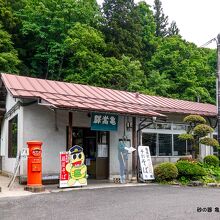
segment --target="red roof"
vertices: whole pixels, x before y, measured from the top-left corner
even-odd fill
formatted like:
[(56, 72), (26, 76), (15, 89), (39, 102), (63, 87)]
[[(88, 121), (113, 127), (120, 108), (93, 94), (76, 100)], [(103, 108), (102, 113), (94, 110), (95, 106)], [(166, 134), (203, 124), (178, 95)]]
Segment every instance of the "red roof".
[(27, 98), (39, 98), (58, 108), (65, 108), (75, 110), (79, 109), (83, 110), (109, 112), (114, 112), (123, 114), (136, 115), (157, 116), (161, 115), (157, 112), (164, 113), (197, 114), (211, 116), (217, 116), (217, 108), (213, 105), (167, 98), (157, 96), (153, 96), (129, 92), (85, 85), (54, 81), (27, 77), (2, 73), (1, 77), (6, 87), (14, 97)]

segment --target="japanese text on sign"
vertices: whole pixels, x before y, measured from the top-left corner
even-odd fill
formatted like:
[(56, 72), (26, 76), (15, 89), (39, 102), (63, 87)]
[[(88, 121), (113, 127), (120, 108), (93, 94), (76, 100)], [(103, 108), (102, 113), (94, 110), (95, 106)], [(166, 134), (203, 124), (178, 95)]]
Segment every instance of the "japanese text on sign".
[(118, 118), (118, 116), (116, 115), (110, 114), (96, 113), (92, 113), (91, 122), (91, 130), (111, 131), (117, 130)]
[(68, 152), (61, 152), (60, 155), (60, 164), (61, 162), (60, 166), (61, 164), (60, 169), (61, 169), (60, 172), (60, 179), (61, 181), (65, 181), (69, 179), (69, 175), (67, 171), (66, 170), (66, 166), (68, 163)]
[(147, 146), (139, 146), (138, 148), (138, 152), (140, 164), (141, 166), (142, 176), (143, 180), (149, 180), (154, 179), (154, 176), (152, 163), (150, 153), (149, 147)]

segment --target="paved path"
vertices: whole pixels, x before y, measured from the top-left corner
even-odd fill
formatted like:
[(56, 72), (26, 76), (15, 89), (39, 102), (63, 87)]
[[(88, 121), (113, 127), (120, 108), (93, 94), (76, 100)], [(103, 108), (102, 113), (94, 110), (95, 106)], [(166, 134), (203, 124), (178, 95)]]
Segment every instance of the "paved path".
[(13, 187), (9, 191), (8, 185), (10, 181), (10, 178), (2, 175), (0, 175), (0, 188), (1, 186), (0, 198), (5, 197), (10, 197), (21, 196), (30, 195), (33, 193), (25, 191), (24, 190), (24, 186), (20, 185), (19, 184), (16, 180), (14, 184), (13, 183)]
[(88, 180), (88, 185), (86, 186), (74, 188), (64, 188), (62, 189), (58, 188), (58, 184), (45, 185), (45, 192), (38, 193), (34, 193), (26, 191), (24, 191), (24, 185), (20, 185), (16, 180), (10, 190), (8, 186), (10, 180), (9, 177), (4, 176), (0, 174), (0, 188), (1, 186), (0, 198), (11, 197), (27, 196), (32, 195), (49, 193), (54, 192), (63, 192), (67, 191), (84, 190), (96, 189), (105, 188), (111, 188), (130, 187), (135, 186), (152, 185), (156, 185), (158, 184), (150, 183), (136, 183), (120, 184), (116, 184), (107, 180)]
[[(194, 188), (186, 187), (164, 186), (148, 185), (150, 186), (99, 189), (61, 192), (22, 197), (6, 198), (0, 198), (0, 220), (31, 220), (40, 219), (63, 220), (67, 219), (80, 220), (113, 220), (117, 219), (136, 220), (142, 219), (147, 220), (201, 220), (205, 219), (210, 220), (220, 220), (220, 212), (215, 212), (215, 208), (220, 208), (220, 188)], [(197, 209), (204, 208), (208, 208), (208, 207), (212, 208), (212, 212), (198, 212)]]

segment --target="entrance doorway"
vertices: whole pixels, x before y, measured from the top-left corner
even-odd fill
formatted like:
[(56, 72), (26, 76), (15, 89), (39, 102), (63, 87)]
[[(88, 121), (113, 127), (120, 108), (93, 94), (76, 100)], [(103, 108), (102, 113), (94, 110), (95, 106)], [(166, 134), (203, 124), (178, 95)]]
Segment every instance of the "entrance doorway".
[[(87, 170), (88, 178), (97, 179), (108, 179), (109, 175), (109, 132), (105, 131), (93, 131), (89, 128), (87, 128), (73, 127), (72, 140), (73, 138), (73, 145), (78, 145), (83, 147), (83, 149), (85, 156), (85, 163), (87, 166)], [(68, 133), (67, 136), (68, 137)]]

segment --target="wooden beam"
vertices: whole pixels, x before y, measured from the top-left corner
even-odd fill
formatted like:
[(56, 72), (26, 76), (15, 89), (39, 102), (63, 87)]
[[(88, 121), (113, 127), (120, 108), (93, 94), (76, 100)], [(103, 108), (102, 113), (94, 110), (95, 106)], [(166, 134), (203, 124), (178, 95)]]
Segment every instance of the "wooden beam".
[(72, 128), (73, 114), (72, 112), (69, 112), (69, 118), (68, 133), (68, 149), (72, 147), (73, 142), (72, 137)]
[(137, 176), (137, 153), (138, 155), (137, 148), (137, 138), (136, 123), (136, 117), (133, 117), (132, 120), (132, 143), (133, 147), (137, 150), (133, 152), (132, 155), (132, 178), (136, 178)]
[(0, 112), (4, 112), (5, 114), (6, 110), (5, 108), (4, 108), (0, 108)]

